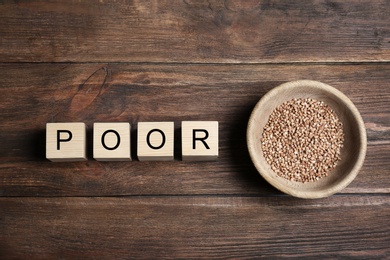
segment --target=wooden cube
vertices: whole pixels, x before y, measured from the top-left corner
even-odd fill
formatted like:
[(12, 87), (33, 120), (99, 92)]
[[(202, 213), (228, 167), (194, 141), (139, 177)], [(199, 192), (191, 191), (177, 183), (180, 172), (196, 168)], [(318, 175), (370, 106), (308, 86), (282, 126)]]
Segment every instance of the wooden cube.
[(219, 126), (217, 121), (183, 121), (181, 126), (182, 136), (182, 160), (188, 160), (203, 161), (214, 160), (218, 158), (219, 143), (218, 128)]
[(174, 160), (174, 122), (138, 122), (137, 147), (137, 153), (139, 161), (163, 161)]
[(46, 123), (46, 158), (54, 162), (69, 161), (83, 161), (87, 160), (86, 151), (86, 125), (83, 123)]
[(117, 122), (113, 123), (94, 123), (93, 134), (93, 156), (95, 160), (102, 161), (131, 161), (130, 146), (130, 134), (131, 128), (130, 123), (122, 122)]

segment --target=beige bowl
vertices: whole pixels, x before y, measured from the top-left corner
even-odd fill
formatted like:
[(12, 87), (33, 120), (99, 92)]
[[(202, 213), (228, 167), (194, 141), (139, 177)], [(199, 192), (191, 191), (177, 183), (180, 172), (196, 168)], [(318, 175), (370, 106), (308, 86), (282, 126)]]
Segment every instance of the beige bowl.
[[(272, 185), (281, 191), (296, 197), (305, 198), (319, 198), (329, 196), (340, 191), (348, 185), (355, 178), (363, 163), (365, 157), (367, 145), (366, 134), (364, 123), (360, 114), (352, 102), (343, 93), (332, 87), (321, 82), (305, 80), (300, 80), (286, 83), (274, 88), (261, 98), (255, 107), (249, 120), (247, 131), (247, 143), (251, 159), (261, 176)], [(275, 108), (285, 102), (294, 98), (312, 98), (318, 100), (323, 101), (333, 109), (343, 124), (344, 132), (344, 146), (341, 151), (341, 160), (329, 175), (314, 182), (304, 183), (291, 181), (277, 175), (271, 168), (264, 157), (261, 144), (261, 139), (264, 127), (267, 122), (270, 115)]]

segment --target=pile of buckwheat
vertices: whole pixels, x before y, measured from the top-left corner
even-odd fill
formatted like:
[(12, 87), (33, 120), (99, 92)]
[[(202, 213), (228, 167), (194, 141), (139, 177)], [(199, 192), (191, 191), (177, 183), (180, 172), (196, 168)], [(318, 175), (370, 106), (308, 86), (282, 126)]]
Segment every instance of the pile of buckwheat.
[(276, 108), (271, 114), (263, 130), (261, 142), (264, 156), (268, 163), (276, 174), (289, 180), (303, 183), (315, 181), (326, 176), (336, 165), (340, 158), (340, 153), (344, 140), (343, 125), (335, 113), (328, 105), (321, 101), (308, 98), (306, 99), (293, 99), (284, 103)]

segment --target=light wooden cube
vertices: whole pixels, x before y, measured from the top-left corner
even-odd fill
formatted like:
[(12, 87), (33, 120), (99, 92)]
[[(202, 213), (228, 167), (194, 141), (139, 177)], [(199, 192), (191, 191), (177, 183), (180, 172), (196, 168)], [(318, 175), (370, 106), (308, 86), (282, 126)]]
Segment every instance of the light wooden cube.
[(138, 122), (137, 149), (137, 153), (139, 161), (165, 161), (174, 160), (174, 122)]
[(93, 156), (95, 160), (102, 161), (131, 161), (130, 146), (130, 134), (131, 128), (130, 123), (122, 122), (117, 122), (113, 123), (94, 123), (93, 134)]
[(86, 127), (85, 123), (46, 123), (46, 158), (54, 162), (69, 161), (83, 161), (87, 160), (86, 151)]
[(219, 126), (217, 121), (183, 121), (181, 126), (182, 136), (182, 159), (187, 160), (202, 161), (215, 160), (218, 158), (219, 144), (218, 145), (219, 139), (218, 128)]

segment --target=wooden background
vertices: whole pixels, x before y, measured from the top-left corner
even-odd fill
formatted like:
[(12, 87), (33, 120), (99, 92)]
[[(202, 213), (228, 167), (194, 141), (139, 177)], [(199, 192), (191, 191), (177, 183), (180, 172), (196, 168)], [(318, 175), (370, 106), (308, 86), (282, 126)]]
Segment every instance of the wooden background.
[[(0, 5), (0, 259), (73, 259), (174, 258), (252, 258), (267, 257), (387, 258), (390, 253), (390, 1), (271, 1), (190, 1), (153, 0), (23, 1), (4, 0)], [(297, 199), (280, 193), (259, 176), (251, 162), (246, 147), (245, 135), (248, 118), (257, 101), (269, 90), (282, 83), (300, 79), (313, 79), (332, 85), (346, 94), (359, 109), (365, 122), (368, 138), (368, 151), (364, 166), (355, 180), (340, 193), (324, 199), (310, 200)], [(134, 125), (140, 121), (175, 121), (175, 162), (96, 162), (91, 155), (91, 132), (93, 122), (126, 121)], [(52, 163), (45, 159), (45, 123), (66, 121), (87, 123), (89, 161), (73, 163)], [(180, 156), (180, 124), (181, 120), (216, 120), (220, 122), (220, 158), (215, 162), (182, 162)], [(132, 153), (135, 158), (136, 149), (133, 145)]]

